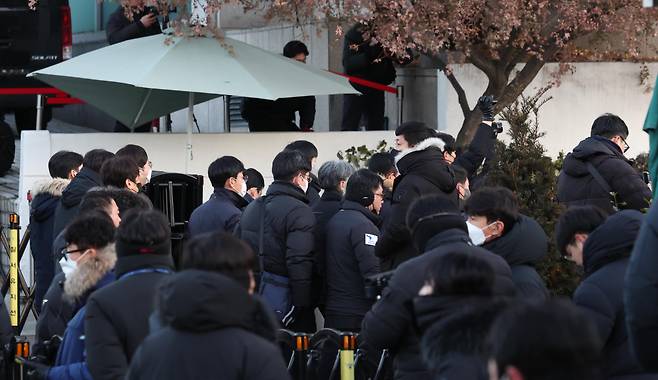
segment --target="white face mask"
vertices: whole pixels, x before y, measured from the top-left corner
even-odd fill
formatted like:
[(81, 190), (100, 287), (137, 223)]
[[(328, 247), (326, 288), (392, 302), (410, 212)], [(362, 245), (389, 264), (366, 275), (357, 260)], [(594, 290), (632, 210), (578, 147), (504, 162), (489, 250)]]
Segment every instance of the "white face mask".
[(486, 239), (486, 237), (482, 229), (473, 224), (469, 221), (467, 221), (466, 224), (468, 229), (468, 233), (471, 240), (474, 245), (479, 246), (485, 243)]
[(147, 176), (147, 181), (145, 182), (149, 183), (151, 181), (152, 173), (152, 169), (149, 168)]
[(304, 182), (305, 184), (301, 186), (301, 188), (305, 194), (307, 193), (309, 185), (309, 182), (305, 180)]
[(69, 277), (71, 273), (73, 273), (77, 268), (77, 263), (74, 261), (65, 257), (62, 257), (59, 262), (60, 265), (63, 273), (64, 273), (65, 277)]
[(241, 188), (239, 192), (239, 194), (242, 198), (243, 197), (247, 194), (247, 185), (245, 181), (242, 181)]

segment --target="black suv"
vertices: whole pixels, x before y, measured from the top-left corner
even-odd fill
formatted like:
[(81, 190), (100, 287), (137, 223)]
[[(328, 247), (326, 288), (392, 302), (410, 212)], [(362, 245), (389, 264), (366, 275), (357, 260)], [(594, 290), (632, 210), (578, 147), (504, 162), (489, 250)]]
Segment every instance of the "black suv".
[[(3, 122), (2, 114), (14, 112), (18, 133), (24, 129), (34, 129), (36, 122), (36, 94), (39, 88), (49, 88), (51, 87), (33, 78), (25, 77), (28, 73), (60, 62), (72, 57), (72, 40), (71, 15), (68, 0), (38, 0), (34, 10), (28, 7), (28, 0), (0, 0), (0, 176), (8, 170), (13, 160), (14, 152), (14, 142), (13, 135), (7, 124)], [(51, 118), (51, 110), (46, 108), (43, 117), (45, 125)]]
[[(14, 112), (18, 129), (33, 129), (36, 121), (36, 100), (35, 89), (51, 87), (33, 78), (25, 78), (28, 73), (56, 64), (72, 56), (72, 40), (71, 15), (68, 0), (38, 0), (34, 11), (28, 7), (28, 0), (0, 0), (0, 113)], [(46, 112), (44, 116), (46, 122), (50, 117), (50, 112)]]

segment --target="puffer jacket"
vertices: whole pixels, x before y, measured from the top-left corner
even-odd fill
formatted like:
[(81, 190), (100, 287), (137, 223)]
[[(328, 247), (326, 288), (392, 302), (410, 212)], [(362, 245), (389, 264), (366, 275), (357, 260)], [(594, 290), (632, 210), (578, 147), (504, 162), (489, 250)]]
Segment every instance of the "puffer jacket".
[(395, 180), (391, 204), (390, 216), (383, 227), (382, 234), (377, 244), (375, 252), (381, 261), (381, 272), (391, 270), (405, 261), (419, 254), (411, 242), (411, 236), (406, 225), (406, 215), (412, 203), (419, 197), (434, 194), (440, 194), (444, 195), (458, 205), (458, 199), (455, 188), (456, 184), (454, 174), (450, 166), (443, 158), (444, 141), (439, 138), (427, 138), (414, 147), (400, 153), (395, 158), (397, 167), (400, 174)]
[(541, 226), (533, 219), (521, 214), (517, 221), (509, 232), (502, 236), (483, 245), (484, 248), (502, 257), (508, 264), (512, 271), (512, 278), (517, 289), (518, 295), (532, 301), (542, 301), (547, 299), (549, 294), (544, 282), (534, 267), (547, 255), (548, 245), (548, 239)]
[(620, 148), (610, 140), (599, 136), (594, 136), (581, 141), (565, 159), (562, 171), (558, 179), (557, 197), (560, 202), (568, 206), (585, 205), (595, 205), (610, 213), (615, 212), (614, 203), (612, 197), (592, 175), (588, 169), (587, 163), (591, 164), (597, 171), (610, 188), (611, 192), (616, 194), (617, 208), (622, 209), (633, 209), (641, 211), (649, 207), (652, 197), (651, 192), (639, 173), (635, 170), (624, 156)]
[(53, 232), (53, 236), (56, 236), (78, 215), (79, 205), (84, 195), (93, 187), (102, 186), (102, 181), (100, 175), (91, 169), (83, 167), (82, 169), (64, 190), (61, 197), (55, 213), (55, 218)]

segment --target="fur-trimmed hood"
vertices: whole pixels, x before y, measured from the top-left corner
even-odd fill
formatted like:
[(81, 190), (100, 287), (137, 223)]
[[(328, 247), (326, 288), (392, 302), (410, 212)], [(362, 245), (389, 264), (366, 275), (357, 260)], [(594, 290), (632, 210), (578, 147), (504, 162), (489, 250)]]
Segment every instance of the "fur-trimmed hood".
[(52, 217), (54, 213), (60, 198), (65, 188), (69, 185), (70, 181), (68, 179), (58, 178), (37, 182), (32, 191), (33, 199), (31, 203), (31, 208), (30, 212), (32, 221), (39, 222), (43, 222)]
[(84, 303), (84, 298), (89, 294), (91, 290), (95, 289), (99, 283), (114, 267), (117, 259), (115, 245), (112, 243), (106, 247), (98, 250), (95, 258), (91, 259), (86, 259), (76, 267), (73, 273), (67, 277), (64, 283), (64, 294), (67, 299), (71, 301)]
[(445, 147), (445, 142), (441, 138), (435, 137), (431, 137), (422, 141), (415, 146), (408, 149), (402, 151), (395, 156), (395, 162), (397, 167), (399, 161), (411, 153), (423, 151), (429, 148), (433, 147), (438, 148), (442, 153)]
[(40, 194), (49, 194), (55, 197), (61, 197), (64, 190), (69, 184), (71, 180), (62, 178), (51, 178), (51, 179), (40, 181), (35, 184), (32, 192), (33, 198)]

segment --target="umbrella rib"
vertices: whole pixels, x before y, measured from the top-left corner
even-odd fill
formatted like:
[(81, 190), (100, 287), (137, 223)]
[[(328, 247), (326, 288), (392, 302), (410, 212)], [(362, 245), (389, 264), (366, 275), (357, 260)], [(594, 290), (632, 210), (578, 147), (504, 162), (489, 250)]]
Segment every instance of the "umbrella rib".
[(145, 97), (140, 106), (139, 110), (134, 119), (131, 128), (132, 131), (136, 125), (138, 120), (141, 116), (145, 107), (146, 103), (147, 103), (151, 95), (152, 91), (153, 90), (149, 88)]

